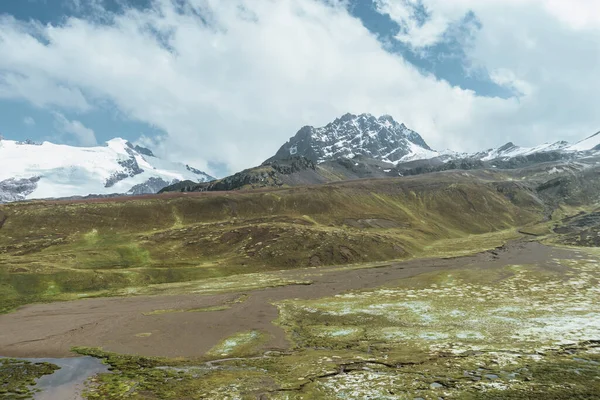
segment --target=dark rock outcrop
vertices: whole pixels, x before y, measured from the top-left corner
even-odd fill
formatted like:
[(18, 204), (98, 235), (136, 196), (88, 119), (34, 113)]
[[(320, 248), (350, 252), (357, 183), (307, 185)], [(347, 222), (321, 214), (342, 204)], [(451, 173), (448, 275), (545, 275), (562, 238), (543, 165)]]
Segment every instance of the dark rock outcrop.
[(134, 186), (129, 190), (128, 194), (133, 195), (154, 194), (158, 192), (164, 188), (170, 185), (177, 183), (178, 181), (169, 182), (163, 179), (155, 177), (151, 177), (145, 182)]
[(8, 179), (0, 182), (0, 203), (19, 201), (23, 200), (30, 194), (34, 192), (41, 177), (33, 177), (31, 178), (18, 179), (14, 178)]
[(118, 162), (121, 167), (123, 167), (123, 170), (115, 172), (106, 180), (105, 185), (106, 188), (109, 188), (113, 186), (118, 182), (129, 177), (133, 177), (144, 172), (143, 168), (140, 168), (135, 157), (131, 156), (130, 158)]

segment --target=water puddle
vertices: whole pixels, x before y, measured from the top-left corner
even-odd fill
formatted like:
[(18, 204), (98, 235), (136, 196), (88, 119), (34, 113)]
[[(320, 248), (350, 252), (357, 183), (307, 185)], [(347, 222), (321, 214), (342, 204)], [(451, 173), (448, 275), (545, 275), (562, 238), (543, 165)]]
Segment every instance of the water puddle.
[(33, 358), (19, 359), (35, 363), (46, 362), (61, 367), (52, 374), (44, 376), (37, 380), (35, 388), (41, 390), (33, 396), (35, 400), (82, 400), (81, 392), (85, 389), (85, 383), (87, 379), (95, 375), (108, 372), (108, 366), (104, 364), (98, 359), (91, 357), (78, 357), (74, 358)]
[(76, 358), (54, 359), (35, 359), (34, 362), (48, 362), (56, 365), (60, 367), (54, 374), (45, 376), (39, 379), (36, 386), (41, 391), (34, 396), (35, 400), (79, 400), (83, 399), (81, 393), (85, 386), (87, 379), (95, 375), (108, 372), (108, 366), (104, 364), (98, 359), (91, 357), (78, 357)]

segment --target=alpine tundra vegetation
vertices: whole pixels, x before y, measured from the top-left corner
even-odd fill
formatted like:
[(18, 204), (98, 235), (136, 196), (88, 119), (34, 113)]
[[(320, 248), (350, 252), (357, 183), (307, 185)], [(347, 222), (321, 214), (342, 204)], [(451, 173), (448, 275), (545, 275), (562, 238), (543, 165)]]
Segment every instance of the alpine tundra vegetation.
[[(278, 399), (363, 398), (416, 399), (595, 398), (600, 391), (599, 253), (595, 247), (600, 233), (599, 209), (592, 204), (599, 182), (592, 164), (584, 169), (550, 174), (542, 165), (516, 170), (447, 171), (410, 177), (352, 181), (323, 185), (250, 191), (199, 193), (174, 193), (143, 197), (13, 203), (3, 205), (0, 244), (2, 324), (1, 354), (13, 357), (78, 355), (97, 357), (109, 366), (109, 371), (89, 377), (83, 396), (89, 399), (273, 398)], [(51, 362), (41, 364), (3, 358), (0, 370), (4, 398), (29, 398), (36, 378), (54, 372)], [(44, 332), (34, 330), (38, 318), (46, 324)]]

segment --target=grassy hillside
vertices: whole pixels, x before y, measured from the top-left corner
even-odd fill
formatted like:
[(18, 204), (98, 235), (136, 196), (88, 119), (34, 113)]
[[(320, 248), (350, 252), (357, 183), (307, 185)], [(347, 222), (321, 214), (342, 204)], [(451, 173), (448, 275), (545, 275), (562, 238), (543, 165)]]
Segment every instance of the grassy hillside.
[(0, 230), (0, 307), (3, 312), (25, 303), (110, 294), (117, 289), (159, 283), (191, 281), (259, 271), (339, 264), (359, 263), (429, 255), (439, 241), (458, 240), (474, 247), (477, 242), (468, 239), (470, 235), (498, 232), (541, 220), (545, 209), (531, 189), (521, 183), (497, 181), (494, 174), (481, 173), (478, 179), (458, 172), (413, 178), (358, 181), (320, 186), (249, 192), (220, 193), (169, 194), (163, 196), (71, 202), (34, 202), (3, 205), (0, 209), (0, 221), (4, 221)]

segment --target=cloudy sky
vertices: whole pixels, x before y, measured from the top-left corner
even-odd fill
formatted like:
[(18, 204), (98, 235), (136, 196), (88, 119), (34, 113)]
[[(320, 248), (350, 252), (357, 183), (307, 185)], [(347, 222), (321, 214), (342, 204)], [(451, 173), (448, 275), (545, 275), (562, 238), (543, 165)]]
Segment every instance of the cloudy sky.
[(600, 130), (600, 0), (95, 0), (1, 0), (0, 5), (0, 132), (5, 138), (45, 140), (89, 147), (118, 136), (150, 147), (165, 158), (184, 161), (218, 176), (263, 162), (303, 125), (322, 126), (346, 112), (388, 114), (419, 132), (433, 148), (474, 151), (513, 142), (526, 146), (559, 140), (577, 141)]

